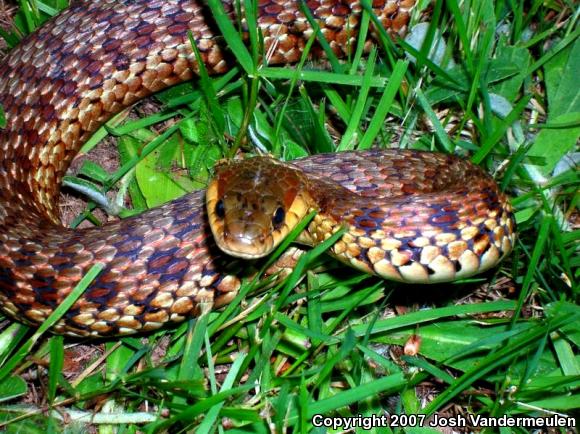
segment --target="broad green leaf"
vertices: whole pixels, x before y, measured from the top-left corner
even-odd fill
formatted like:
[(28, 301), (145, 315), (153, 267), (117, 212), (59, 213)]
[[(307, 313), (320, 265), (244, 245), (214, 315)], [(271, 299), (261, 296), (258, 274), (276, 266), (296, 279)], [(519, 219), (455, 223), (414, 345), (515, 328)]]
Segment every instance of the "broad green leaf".
[[(490, 91), (502, 96), (512, 103), (516, 100), (521, 90), (522, 85), (526, 77), (526, 72), (531, 62), (531, 57), (527, 49), (517, 46), (508, 46), (506, 38), (502, 37), (499, 42), (496, 52), (496, 57), (490, 66), (488, 73), (490, 78), (495, 78), (502, 77), (496, 83), (491, 86)], [(502, 71), (510, 71), (511, 76), (502, 74)]]
[(174, 161), (177, 167), (183, 167), (183, 155), (180, 150), (187, 145), (183, 143), (179, 146), (179, 136), (173, 136), (169, 141), (162, 145), (137, 164), (135, 173), (137, 182), (142, 193), (145, 198), (148, 207), (154, 207), (179, 197), (195, 189), (195, 186), (187, 171), (182, 169), (173, 172), (167, 168), (172, 165)]
[(580, 136), (580, 110), (576, 112), (569, 112), (556, 117), (549, 123), (554, 125), (563, 124), (575, 124), (578, 126), (563, 128), (544, 128), (538, 134), (534, 143), (529, 150), (528, 156), (533, 157), (540, 157), (545, 161), (544, 165), (537, 167), (544, 175), (550, 175), (556, 165), (561, 159), (565, 155), (576, 147)]
[(23, 395), (27, 392), (27, 384), (21, 377), (17, 376), (11, 376), (0, 381), (0, 402), (7, 401)]
[(563, 50), (547, 63), (544, 67), (546, 75), (546, 85), (548, 93), (548, 118), (549, 122), (555, 122), (555, 119), (564, 114), (575, 112), (580, 112), (580, 88), (578, 82), (580, 71), (580, 39), (577, 39), (575, 43)]

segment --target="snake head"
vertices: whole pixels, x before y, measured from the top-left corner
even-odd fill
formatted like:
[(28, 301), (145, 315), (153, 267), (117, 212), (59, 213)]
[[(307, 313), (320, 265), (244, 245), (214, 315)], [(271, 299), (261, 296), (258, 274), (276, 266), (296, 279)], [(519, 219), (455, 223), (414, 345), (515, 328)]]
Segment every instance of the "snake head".
[(210, 226), (215, 240), (220, 249), (230, 255), (246, 259), (255, 259), (269, 255), (311, 209), (311, 201), (308, 193), (306, 177), (300, 171), (288, 164), (280, 162), (268, 157), (256, 157), (245, 160), (236, 160), (218, 164), (215, 169), (215, 175), (206, 192), (206, 203)]

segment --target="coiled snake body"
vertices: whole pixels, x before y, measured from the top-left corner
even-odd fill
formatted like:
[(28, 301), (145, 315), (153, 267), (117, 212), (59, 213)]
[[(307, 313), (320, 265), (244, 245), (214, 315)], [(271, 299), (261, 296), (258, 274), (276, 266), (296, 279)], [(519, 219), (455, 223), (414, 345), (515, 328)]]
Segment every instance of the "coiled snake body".
[[(286, 165), (264, 157), (221, 165), (207, 193), (196, 192), (144, 214), (96, 228), (73, 230), (59, 225), (57, 202), (61, 180), (73, 156), (94, 131), (114, 114), (151, 93), (191, 78), (196, 67), (186, 32), (191, 29), (208, 71), (219, 74), (229, 69), (227, 58), (205, 9), (193, 0), (86, 0), (75, 4), (27, 38), (0, 63), (0, 104), (6, 112), (7, 127), (0, 131), (0, 304), (3, 311), (18, 320), (37, 325), (48, 317), (94, 263), (105, 264), (104, 270), (54, 328), (55, 332), (78, 336), (110, 336), (152, 330), (198, 313), (200, 303), (224, 304), (231, 300), (240, 286), (239, 266), (216, 246), (245, 258), (266, 255), (295, 222), (312, 209), (319, 212), (299, 240), (315, 245), (346, 224), (349, 229), (332, 249), (332, 254), (355, 267), (394, 280), (413, 282), (445, 281), (469, 276), (493, 266), (511, 250), (514, 240), (514, 225), (510, 207), (492, 179), (476, 166), (451, 156), (413, 151), (372, 151), (313, 156)], [(310, 30), (294, 3), (260, 2), (259, 18), (271, 64), (297, 61)], [(322, 31), (336, 53), (346, 52), (355, 35), (360, 9), (358, 3), (332, 1), (307, 2), (322, 25)], [(405, 29), (411, 0), (377, 0), (372, 4), (378, 17), (392, 33)], [(204, 204), (206, 199), (215, 240), (210, 231)]]

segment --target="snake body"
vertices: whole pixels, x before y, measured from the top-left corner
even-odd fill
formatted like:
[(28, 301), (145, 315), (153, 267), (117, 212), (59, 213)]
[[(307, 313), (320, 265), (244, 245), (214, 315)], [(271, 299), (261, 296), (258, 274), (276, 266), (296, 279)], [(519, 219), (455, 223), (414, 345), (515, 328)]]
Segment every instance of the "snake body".
[[(82, 144), (111, 116), (154, 92), (191, 78), (198, 68), (187, 38), (190, 29), (209, 73), (224, 73), (231, 65), (206, 8), (193, 0), (89, 0), (76, 3), (29, 36), (0, 63), (0, 104), (6, 113), (7, 125), (0, 134), (0, 307), (10, 317), (36, 326), (47, 318), (95, 263), (104, 264), (104, 269), (52, 330), (74, 336), (112, 336), (152, 330), (199, 313), (201, 304), (224, 305), (236, 295), (243, 275), (239, 264), (216, 245), (233, 254), (232, 237), (239, 229), (238, 216), (260, 221), (256, 208), (263, 211), (276, 232), (274, 241), (259, 232), (256, 236), (271, 249), (298, 218), (312, 210), (319, 212), (298, 241), (314, 245), (346, 225), (347, 231), (332, 249), (332, 255), (358, 268), (391, 279), (410, 282), (435, 282), (469, 276), (493, 266), (511, 250), (515, 237), (510, 205), (493, 180), (476, 166), (451, 156), (413, 151), (370, 151), (308, 157), (291, 163), (280, 163), (266, 157), (221, 165), (207, 193), (199, 191), (134, 217), (93, 228), (72, 230), (61, 225), (58, 216), (58, 194), (65, 171)], [(261, 1), (258, 13), (269, 63), (285, 63), (298, 60), (311, 29), (294, 2)], [(313, 1), (307, 2), (336, 54), (346, 55), (354, 40), (361, 9), (357, 2)], [(404, 30), (413, 0), (374, 0), (373, 9), (385, 27), (394, 33)], [(263, 193), (256, 199), (239, 198), (240, 189), (259, 191), (274, 179), (280, 182), (271, 191), (283, 199)], [(242, 201), (242, 212), (231, 211), (232, 198)], [(225, 1), (225, 10), (233, 14), (233, 6)], [(226, 190), (225, 185), (237, 186), (238, 190)], [(283, 223), (278, 222), (282, 205)]]

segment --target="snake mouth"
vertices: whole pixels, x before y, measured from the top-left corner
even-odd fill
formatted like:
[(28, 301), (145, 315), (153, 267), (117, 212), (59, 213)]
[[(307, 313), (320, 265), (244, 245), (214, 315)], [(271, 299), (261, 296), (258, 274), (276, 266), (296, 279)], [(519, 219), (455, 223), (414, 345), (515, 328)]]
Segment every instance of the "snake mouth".
[(234, 257), (246, 260), (254, 260), (262, 258), (268, 255), (268, 252), (264, 253), (258, 253), (254, 254), (247, 252), (241, 252), (238, 250), (228, 249), (227, 247), (223, 246), (219, 246), (222, 251), (227, 254)]
[(233, 220), (224, 225), (222, 229), (221, 235), (216, 238), (217, 245), (226, 253), (232, 256), (244, 259), (258, 259), (268, 255), (273, 249), (273, 240), (269, 233), (268, 228), (256, 221), (247, 221)]
[(258, 259), (266, 256), (272, 251), (272, 241), (263, 235), (256, 237), (249, 235), (247, 231), (241, 234), (237, 234), (235, 235), (228, 231), (225, 231), (223, 236), (216, 240), (219, 248), (228, 255), (244, 259)]

